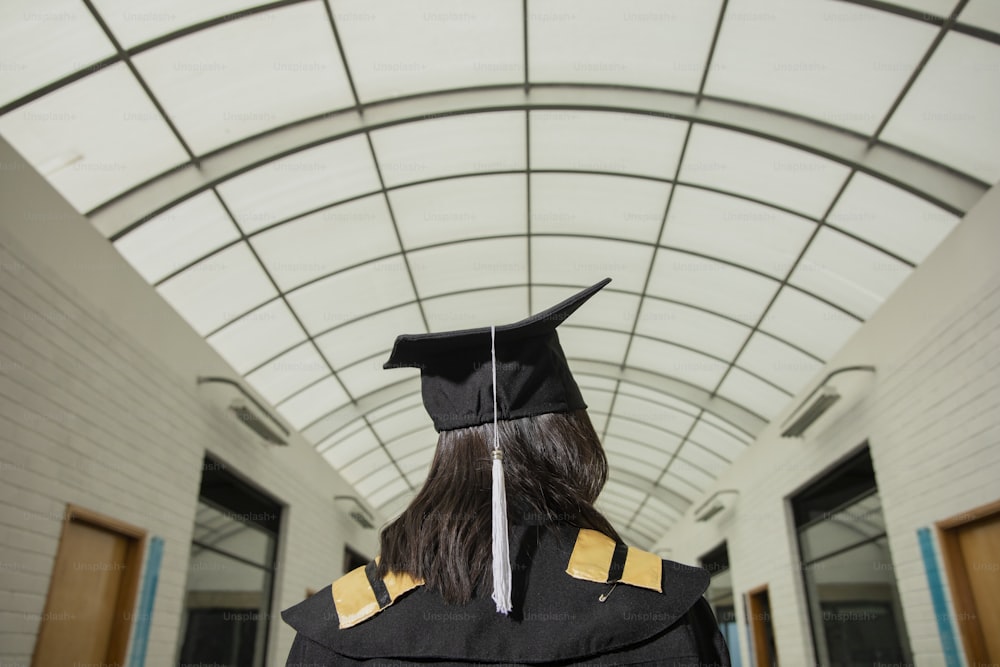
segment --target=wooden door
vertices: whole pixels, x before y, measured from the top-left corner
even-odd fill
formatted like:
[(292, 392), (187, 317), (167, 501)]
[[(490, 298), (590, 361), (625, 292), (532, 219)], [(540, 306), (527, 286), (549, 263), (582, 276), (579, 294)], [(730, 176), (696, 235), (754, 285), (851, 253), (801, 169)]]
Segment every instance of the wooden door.
[(36, 667), (79, 664), (120, 665), (124, 662), (141, 560), (142, 531), (117, 521), (71, 506), (67, 511), (32, 663)]
[(956, 618), (969, 664), (1000, 664), (1000, 502), (964, 514), (939, 524), (940, 533), (946, 569), (951, 587)]
[(778, 663), (770, 611), (768, 590), (766, 586), (748, 592), (748, 612), (755, 667), (777, 667)]

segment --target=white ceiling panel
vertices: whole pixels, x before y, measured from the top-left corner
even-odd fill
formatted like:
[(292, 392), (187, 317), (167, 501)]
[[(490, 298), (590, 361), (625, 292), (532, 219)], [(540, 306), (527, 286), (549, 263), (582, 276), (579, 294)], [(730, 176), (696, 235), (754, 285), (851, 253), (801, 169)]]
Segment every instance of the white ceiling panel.
[(387, 187), (447, 176), (473, 173), (525, 169), (525, 116), (523, 112), (494, 112), (469, 114), (420, 121), (377, 130), (370, 134), (382, 176)]
[[(233, 18), (253, 6), (261, 4), (260, 0), (214, 0), (208, 3), (197, 0), (143, 0), (139, 4), (133, 0), (91, 0), (117, 39), (123, 46), (130, 47), (210, 19), (221, 17)], [(263, 16), (257, 20), (265, 20)]]
[(355, 485), (356, 490), (363, 496), (370, 497), (372, 493), (389, 484), (403, 480), (395, 466), (391, 465), (387, 465), (376, 470), (357, 482)]
[(116, 195), (186, 161), (187, 155), (145, 92), (123, 64), (115, 64), (45, 95), (0, 118), (0, 134), (79, 211), (86, 212)]
[[(437, 441), (437, 434), (432, 425), (429, 417), (426, 417), (426, 423), (424, 429), (398, 438), (386, 444), (388, 451), (393, 457), (402, 462), (407, 460), (407, 464), (402, 466), (407, 473), (419, 467), (417, 463), (409, 463), (418, 459), (411, 459), (416, 453), (425, 452), (432, 455)], [(430, 461), (430, 456), (427, 456), (427, 460), (419, 465), (424, 465)]]
[(679, 452), (679, 457), (685, 461), (705, 471), (711, 476), (715, 477), (721, 474), (727, 469), (730, 464), (728, 460), (696, 444), (692, 441), (688, 441)]
[(671, 186), (661, 182), (618, 176), (561, 173), (557, 174), (531, 174), (532, 207), (531, 224), (532, 233), (543, 234), (610, 236), (650, 243), (657, 241)]
[(359, 426), (336, 433), (331, 439), (333, 445), (321, 449), (324, 456), (339, 470), (351, 462), (357, 460), (369, 452), (379, 447), (378, 441), (373, 432), (359, 419)]
[(911, 272), (910, 267), (886, 254), (858, 242), (837, 231), (824, 227), (818, 234), (790, 278), (790, 283), (824, 298), (845, 309), (864, 318), (870, 317), (881, 304)]
[(560, 343), (569, 359), (578, 359), (597, 360), (620, 365), (624, 359), (629, 337), (625, 334), (571, 326), (567, 324), (558, 328)]
[(581, 170), (641, 175), (670, 180), (674, 179), (688, 124), (681, 121), (640, 114), (560, 110), (556, 111), (534, 111), (529, 114), (530, 130), (531, 166), (533, 170)]
[(531, 241), (532, 282), (588, 286), (607, 276), (613, 276), (615, 289), (637, 292), (641, 291), (645, 274), (644, 268), (649, 265), (653, 253), (652, 248), (639, 244), (583, 238), (535, 236)]
[(311, 342), (306, 342), (285, 353), (245, 376), (246, 380), (263, 398), (275, 405), (297, 391), (329, 374), (329, 368)]
[(615, 401), (615, 414), (637, 421), (654, 425), (681, 437), (688, 432), (695, 420), (693, 416), (662, 405), (632, 396), (620, 391)]
[(523, 284), (527, 283), (527, 244), (523, 238), (505, 238), (492, 240), (475, 240), (428, 248), (408, 253), (408, 260), (418, 292), (423, 298), (462, 290), (480, 289), (498, 286)]
[(774, 418), (789, 402), (791, 395), (784, 392), (748, 373), (738, 368), (733, 368), (726, 377), (719, 389), (718, 394), (748, 408), (757, 414), (769, 420)]
[(828, 218), (829, 222), (838, 228), (853, 234), (913, 263), (922, 262), (959, 221), (958, 217), (918, 197), (876, 178), (858, 172), (853, 177)]
[(741, 441), (726, 431), (718, 428), (706, 418), (701, 418), (690, 433), (690, 440), (730, 461), (735, 460), (746, 448), (747, 444)]
[(427, 426), (429, 417), (421, 404), (394, 414), (372, 424), (375, 431), (383, 442), (389, 442), (403, 435)]
[(270, 359), (291, 348), (304, 340), (306, 335), (283, 300), (275, 300), (247, 314), (208, 337), (207, 341), (230, 363), (237, 372), (244, 374)]
[(691, 187), (679, 186), (674, 194), (662, 244), (671, 247), (713, 257), (761, 272), (779, 279), (785, 278), (816, 227), (816, 223), (808, 219), (740, 198)]
[(212, 191), (208, 191), (187, 200), (150, 219), (114, 242), (116, 248), (148, 282), (155, 283), (173, 272), (239, 238), (239, 232)]
[(388, 195), (404, 247), (408, 249), (461, 239), (503, 235), (523, 234), (527, 231), (526, 178), (523, 174), (493, 175), (450, 179), (394, 189)]
[(333, 365), (338, 369), (362, 359), (368, 358), (378, 352), (391, 349), (396, 336), (405, 333), (425, 333), (425, 328), (421, 319), (419, 307), (415, 304), (408, 304), (362, 318), (336, 328), (316, 338), (316, 343)]
[(680, 180), (742, 195), (791, 210), (818, 219), (825, 213), (849, 172), (848, 167), (807, 152), (769, 140), (720, 128), (694, 125), (680, 173)]
[[(500, 324), (514, 323), (529, 316), (527, 308), (527, 290), (524, 286), (481, 290), (427, 299), (422, 303), (432, 332), (449, 331)], [(407, 331), (402, 333), (415, 333)]]
[(282, 415), (297, 429), (302, 429), (318, 418), (349, 401), (349, 398), (342, 386), (334, 377), (330, 376), (310, 386), (286, 400), (277, 406)]
[(781, 291), (761, 324), (761, 329), (793, 344), (823, 359), (827, 359), (833, 355), (862, 324), (859, 320), (844, 313), (813, 297), (796, 290), (786, 288)]
[(219, 185), (218, 191), (242, 229), (249, 234), (280, 220), (285, 220), (333, 203), (378, 191), (380, 185), (367, 141), (363, 137), (354, 136), (295, 153), (242, 174)]
[(641, 312), (636, 329), (636, 334), (655, 338), (687, 347), (701, 350), (710, 355), (729, 359), (734, 357), (747, 338), (751, 330), (746, 326), (720, 316), (688, 306), (664, 301), (649, 296), (643, 302)]
[(251, 242), (264, 265), (283, 291), (289, 291), (307, 282), (349, 267), (400, 252), (399, 245), (384, 197), (379, 194), (325, 209), (270, 229), (252, 237)]
[(790, 394), (796, 394), (824, 367), (822, 362), (766, 334), (758, 332), (753, 335), (737, 360), (738, 366), (776, 385)]
[(967, 35), (951, 33), (946, 36), (880, 136), (884, 140), (920, 154), (971, 175), (991, 185), (1000, 179), (1000, 88), (997, 84), (997, 73), (1000, 69), (1000, 46)]
[(711, 485), (714, 480), (712, 476), (699, 468), (683, 460), (683, 450), (681, 455), (672, 459), (668, 469), (669, 473), (687, 480), (689, 484), (702, 490)]
[(382, 367), (388, 355), (388, 347), (383, 353), (337, 370), (338, 375), (346, 388), (354, 398), (359, 398), (397, 382), (399, 378)]
[(802, 2), (798, 0), (730, 0), (705, 88), (707, 94), (775, 107), (864, 133), (873, 132), (884, 118), (936, 34), (937, 27), (917, 21), (902, 20), (888, 13), (851, 3)]
[(529, 4), (528, 23), (529, 79), (538, 82), (574, 82), (591, 83), (612, 82), (616, 84), (690, 91), (697, 90), (707, 58), (720, 6), (719, 0), (676, 0), (668, 5), (654, 0), (628, 0), (611, 4), (595, 0), (534, 0)]
[(655, 296), (696, 306), (748, 324), (756, 323), (779, 286), (778, 282), (743, 269), (693, 255), (667, 250), (659, 249), (647, 290)]
[[(374, 3), (364, 0), (332, 0), (331, 4), (359, 97), (365, 102), (433, 90), (442, 90), (466, 86), (517, 83), (524, 79), (523, 45), (521, 40), (510, 36), (520, 34), (522, 22), (521, 5), (515, 2), (470, 3), (459, 0), (425, 0), (417, 4), (406, 0), (384, 0)], [(385, 35), (393, 35), (391, 41), (385, 41)]]
[[(619, 287), (619, 281), (613, 278), (612, 283), (601, 291), (601, 306), (597, 308), (582, 308), (575, 312), (571, 321), (573, 325), (609, 329), (626, 332), (630, 332), (636, 317), (639, 301), (639, 296), (616, 291)], [(533, 311), (538, 311), (559, 303), (574, 294), (587, 285), (595, 283), (599, 279), (595, 274), (588, 283), (570, 287), (557, 287), (537, 286), (537, 279), (532, 290)]]
[(339, 471), (349, 483), (355, 484), (365, 477), (380, 469), (392, 466), (391, 462), (385, 452), (380, 448), (374, 450), (349, 464)]
[(159, 285), (157, 290), (185, 319), (198, 333), (204, 335), (277, 296), (277, 292), (245, 243), (240, 243), (215, 254)]
[(263, 13), (245, 16), (171, 41), (139, 54), (132, 60), (194, 152), (203, 153), (287, 123), (354, 105), (350, 89), (323, 6), (318, 2), (304, 2)]
[(115, 53), (114, 48), (88, 10), (85, 4), (76, 0), (5, 0), (0, 6), (0, 41), (3, 45), (3, 67), (0, 71), (0, 105), (13, 101), (64, 76), (81, 69)]
[[(994, 0), (970, 0), (963, 10), (959, 18), (960, 22), (989, 30), (996, 33), (1000, 33), (1000, 5)], [(957, 0), (949, 0), (953, 3)], [(947, 0), (940, 0), (938, 1), (944, 2)]]
[(659, 373), (669, 378), (680, 380), (709, 391), (714, 389), (726, 369), (726, 363), (697, 352), (644, 338), (635, 338), (627, 359), (627, 366)]
[(405, 479), (400, 479), (385, 486), (375, 491), (368, 496), (367, 500), (373, 507), (380, 508), (385, 504), (400, 494), (407, 491), (411, 488)]
[(406, 265), (400, 257), (370, 263), (332, 276), (298, 289), (288, 294), (288, 300), (311, 334), (317, 335), (342, 324), (368, 314), (415, 300)]

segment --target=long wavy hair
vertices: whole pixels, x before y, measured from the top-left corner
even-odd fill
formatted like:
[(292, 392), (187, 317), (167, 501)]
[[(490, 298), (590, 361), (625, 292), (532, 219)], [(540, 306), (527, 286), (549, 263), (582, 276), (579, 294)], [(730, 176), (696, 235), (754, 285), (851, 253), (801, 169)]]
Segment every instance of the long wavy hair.
[[(400, 516), (381, 530), (379, 573), (404, 572), (423, 579), (428, 588), (435, 590), (449, 603), (466, 603), (487, 581), (492, 561), (491, 473), (494, 425), (489, 424), (441, 432), (425, 484)], [(564, 522), (583, 528), (590, 528), (620, 540), (612, 525), (593, 505), (607, 479), (608, 464), (602, 447), (585, 409), (498, 422), (498, 433), (503, 456), (509, 521), (533, 523)]]

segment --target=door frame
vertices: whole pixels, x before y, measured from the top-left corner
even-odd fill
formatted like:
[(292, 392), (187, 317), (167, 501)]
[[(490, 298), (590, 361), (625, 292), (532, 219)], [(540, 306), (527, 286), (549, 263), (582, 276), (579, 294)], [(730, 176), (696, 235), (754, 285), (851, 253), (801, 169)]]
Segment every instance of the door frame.
[(976, 621), (977, 617), (974, 600), (965, 562), (962, 553), (958, 535), (961, 528), (975, 522), (1000, 515), (1000, 499), (991, 503), (969, 510), (935, 523), (936, 530), (943, 557), (944, 567), (951, 591), (952, 608), (962, 641), (967, 661), (971, 664), (988, 663), (985, 641), (980, 624)]
[[(68, 502), (64, 512), (59, 541), (53, 565), (53, 571), (62, 558), (68, 556), (66, 540), (67, 530), (71, 522), (86, 524), (125, 537), (128, 543), (125, 559), (125, 570), (114, 611), (116, 618), (113, 623), (109, 642), (107, 662), (124, 666), (131, 632), (134, 607), (138, 591), (147, 535), (145, 530), (117, 519)], [(42, 618), (47, 619), (50, 615), (50, 597), (52, 582), (52, 573), (50, 575), (49, 589)], [(44, 619), (36, 638), (32, 663), (44, 634), (46, 625)]]
[[(772, 655), (770, 642), (768, 640), (767, 626), (771, 628), (771, 636), (776, 638), (770, 601), (770, 594), (767, 583), (746, 591), (747, 612), (750, 629), (753, 663), (758, 667), (768, 667), (779, 664), (775, 645), (775, 651)], [(762, 595), (767, 595), (767, 619), (762, 618)]]

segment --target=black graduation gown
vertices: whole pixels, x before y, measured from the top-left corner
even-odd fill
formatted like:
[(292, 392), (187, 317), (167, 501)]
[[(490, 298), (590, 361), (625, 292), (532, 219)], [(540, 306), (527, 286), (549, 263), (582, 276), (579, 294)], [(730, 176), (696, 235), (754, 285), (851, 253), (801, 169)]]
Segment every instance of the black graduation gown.
[[(369, 605), (369, 616), (360, 622), (343, 600), (343, 588), (334, 588), (342, 598), (336, 603), (330, 586), (301, 603), (282, 612), (283, 619), (298, 631), (285, 667), (317, 667), (330, 665), (515, 664), (660, 665), (666, 667), (729, 667), (729, 656), (712, 611), (702, 596), (710, 580), (707, 571), (660, 559), (639, 550), (618, 546), (609, 568), (605, 559), (597, 582), (566, 571), (579, 560), (585, 532), (610, 542), (600, 534), (563, 525), (513, 527), (511, 542), (514, 611), (508, 616), (498, 614), (488, 594), (463, 605), (450, 605), (422, 585), (403, 593), (390, 581), (390, 593), (375, 576), (372, 564), (352, 573), (379, 602)], [(633, 579), (648, 582), (651, 568), (658, 569), (662, 592), (624, 582)], [(340, 629), (341, 617), (356, 625)]]

